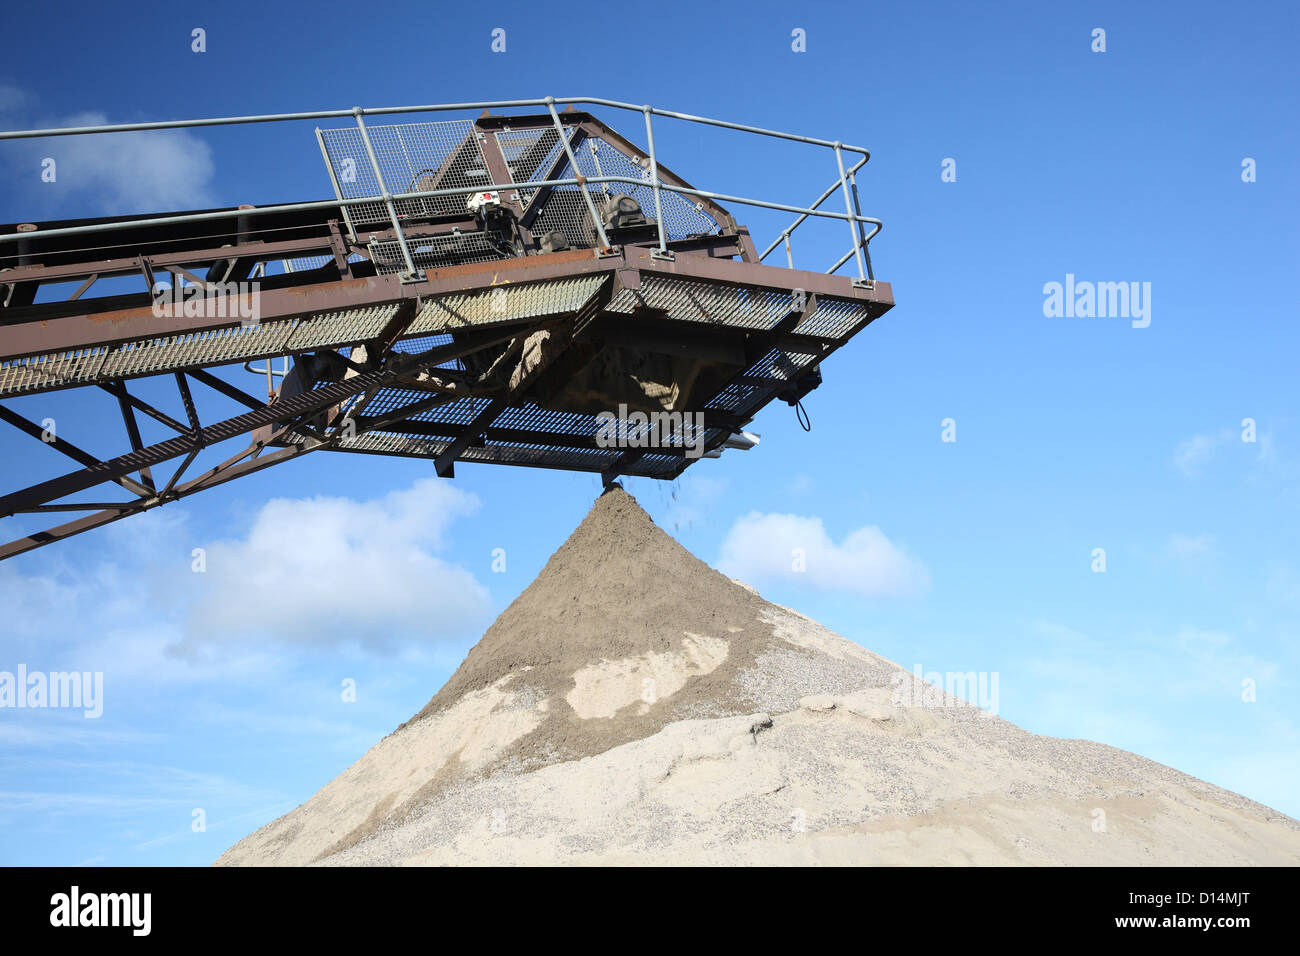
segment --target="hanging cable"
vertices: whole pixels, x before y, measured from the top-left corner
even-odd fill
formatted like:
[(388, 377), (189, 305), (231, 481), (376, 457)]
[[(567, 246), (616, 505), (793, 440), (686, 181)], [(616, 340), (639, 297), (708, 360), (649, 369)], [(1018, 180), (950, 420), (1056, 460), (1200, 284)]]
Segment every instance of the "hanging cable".
[(808, 415), (802, 404), (801, 400), (797, 400), (795, 404), (796, 415), (797, 419), (805, 432), (809, 432), (811, 428), (810, 420)]

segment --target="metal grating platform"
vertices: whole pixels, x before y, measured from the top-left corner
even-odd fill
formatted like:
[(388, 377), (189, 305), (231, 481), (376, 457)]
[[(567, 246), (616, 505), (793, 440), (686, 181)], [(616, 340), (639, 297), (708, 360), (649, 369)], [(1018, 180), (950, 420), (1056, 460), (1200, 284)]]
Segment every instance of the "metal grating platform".
[(609, 280), (606, 276), (588, 276), (540, 283), (498, 285), (488, 290), (429, 298), (406, 331), (413, 334), (428, 334), (543, 317), (568, 312), (576, 312), (595, 295)]

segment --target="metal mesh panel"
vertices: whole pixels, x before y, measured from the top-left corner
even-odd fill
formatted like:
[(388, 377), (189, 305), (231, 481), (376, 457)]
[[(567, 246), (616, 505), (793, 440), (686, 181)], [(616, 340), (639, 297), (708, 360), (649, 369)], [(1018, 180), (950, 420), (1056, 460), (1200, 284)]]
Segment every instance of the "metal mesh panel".
[(148, 375), (199, 366), (211, 366), (271, 357), (315, 348), (343, 346), (375, 337), (396, 314), (397, 303), (364, 308), (329, 312), (312, 317), (202, 330), (103, 347), (25, 357), (0, 363), (0, 394), (13, 395), (116, 378)]
[[(655, 219), (654, 190), (649, 184), (649, 168), (602, 139), (585, 140), (577, 154), (579, 166), (583, 167), (590, 158), (592, 172), (583, 175), (600, 175), (621, 176), (643, 179), (648, 185), (632, 185), (621, 183), (602, 184), (606, 195), (628, 194), (639, 203), (648, 220)], [(669, 240), (714, 233), (719, 224), (703, 210), (703, 205), (692, 198), (660, 189), (660, 193), (666, 230)]]
[(387, 304), (378, 306), (326, 313), (310, 319), (301, 320), (284, 350), (294, 352), (331, 345), (360, 342), (375, 337), (393, 317), (399, 308), (399, 304)]
[[(367, 131), (388, 191), (394, 193), (466, 187), (477, 188), (491, 183), (478, 143), (478, 134), (470, 120), (445, 121), (381, 126), (367, 125)], [(355, 127), (319, 131), (343, 199), (382, 194), (359, 130)], [(467, 195), (453, 195), (424, 199), (397, 200), (395, 204), (400, 217), (423, 218), (464, 213)], [(351, 207), (350, 214), (355, 224), (384, 222), (390, 219), (383, 203), (370, 203)]]
[(764, 400), (774, 392), (771, 388), (740, 383), (733, 383), (728, 385), (705, 405), (707, 409), (726, 412), (739, 415), (743, 411)]
[[(499, 249), (485, 233), (459, 233), (447, 236), (425, 237), (406, 240), (416, 269), (430, 270), (442, 267), (478, 262), (494, 261), (513, 257), (513, 252)], [(369, 247), (377, 274), (398, 274), (406, 270), (399, 242), (395, 240), (372, 243)]]
[[(555, 231), (562, 233), (570, 246), (578, 249), (597, 246), (598, 238), (590, 224), (590, 214), (578, 187), (558, 187), (544, 200), (542, 210), (531, 227), (535, 235), (543, 235)], [(597, 203), (603, 201), (603, 197), (597, 197)]]
[(819, 297), (817, 310), (800, 322), (794, 331), (799, 334), (805, 334), (828, 338), (841, 338), (848, 335), (861, 323), (870, 317), (870, 307), (865, 303)]
[(0, 394), (14, 394), (94, 381), (109, 350), (105, 347), (92, 348), (20, 358), (0, 363)]
[[(595, 415), (547, 409), (531, 403), (502, 410), (486, 427), (482, 440), (463, 450), (459, 458), (466, 461), (600, 472), (610, 467), (629, 450), (640, 449), (641, 455), (628, 467), (627, 473), (659, 478), (676, 476), (697, 459), (682, 453), (682, 448), (705, 447), (725, 436), (726, 430), (715, 426), (698, 430), (692, 420), (660, 422), (663, 445), (647, 448), (642, 444), (655, 425), (620, 421), (611, 434), (617, 444), (603, 448), (596, 444), (603, 421)], [(415, 414), (404, 420), (432, 430), (434, 434), (415, 434), (414, 426), (395, 421), (386, 431), (369, 433), (341, 441), (339, 450), (435, 458), (488, 406), (490, 398), (467, 396)], [(366, 408), (366, 417), (386, 414), (429, 398), (429, 393), (399, 387), (380, 390)], [(732, 386), (733, 401), (713, 402), (710, 407), (741, 408), (761, 403), (771, 396), (771, 390)], [(504, 441), (503, 432), (519, 433)]]
[[(570, 449), (527, 443), (494, 443), (467, 449), (460, 457), (463, 461), (600, 472), (611, 466), (622, 453), (617, 450)], [(382, 454), (412, 457), (435, 458), (449, 445), (450, 441), (391, 432), (369, 432), (338, 442), (337, 451)], [(661, 478), (672, 477), (685, 468), (690, 461), (679, 457), (646, 454), (626, 470), (629, 475)]]
[[(418, 420), (460, 425), (469, 425), (473, 419), (491, 403), (491, 399), (486, 397), (464, 397), (413, 416), (411, 420)], [(424, 397), (428, 397), (426, 393), (419, 393)]]
[(461, 457), (465, 460), (578, 470), (599, 471), (611, 465), (619, 453), (615, 450), (591, 449), (575, 449), (524, 443), (493, 443), (483, 447), (472, 447), (465, 450)]
[(658, 413), (636, 423), (619, 418), (607, 436), (614, 439), (619, 450), (653, 447), (664, 448), (680, 448), (693, 445), (707, 433), (707, 428), (697, 427), (694, 418), (679, 414)]
[[(769, 385), (753, 382), (731, 382), (705, 404), (707, 409), (726, 412), (742, 419), (751, 417), (783, 389), (783, 384)], [(780, 349), (769, 352), (746, 370), (743, 377), (755, 379), (771, 379), (780, 382), (792, 381), (818, 361), (818, 356), (797, 350)]]
[[(281, 260), (285, 273), (292, 273), (310, 271), (320, 268), (328, 263), (333, 262), (333, 255), (323, 255)], [(361, 256), (353, 254), (348, 257), (348, 262), (360, 262), (365, 260)]]
[(659, 478), (672, 477), (684, 470), (693, 460), (673, 456), (645, 454), (628, 470), (628, 474)]
[(714, 323), (743, 328), (765, 330), (771, 328), (794, 309), (792, 293), (755, 287), (727, 285), (684, 279), (644, 276), (640, 291), (623, 289), (609, 304), (606, 311), (630, 313), (638, 306), (665, 312), (671, 319)]
[(608, 279), (604, 276), (596, 275), (534, 283), (501, 285), (490, 290), (444, 295), (428, 299), (406, 331), (410, 334), (423, 334), (461, 327), (576, 312), (588, 302)]
[(424, 335), (403, 338), (393, 346), (393, 351), (412, 355), (422, 353), (441, 346), (449, 344), (453, 341), (453, 336), (447, 332), (438, 334)]
[[(558, 133), (552, 128), (522, 130), (505, 130), (495, 133), (497, 143), (504, 157), (513, 183), (545, 180), (565, 150)], [(521, 189), (518, 194), (521, 205), (526, 209), (539, 191), (531, 189)], [(576, 127), (564, 127), (566, 139), (571, 140)]]
[[(499, 430), (497, 436), (488, 438), (484, 444), (472, 446), (461, 456), (471, 460), (534, 464), (552, 467), (605, 468), (627, 449), (639, 447), (654, 426), (620, 422), (612, 435), (619, 444), (605, 449), (594, 445), (602, 423), (595, 415), (546, 409), (531, 403), (524, 406), (506, 408), (484, 428), (489, 432)], [(440, 448), (447, 443), (488, 406), (490, 400), (482, 397), (467, 397), (412, 415), (407, 421), (449, 428), (445, 436), (417, 436), (422, 440)], [(382, 389), (365, 409), (367, 417), (385, 414), (429, 397), (427, 393), (406, 389)], [(660, 435), (666, 447), (693, 445), (697, 438), (718, 434), (716, 429), (701, 431), (688, 421), (682, 429), (675, 419)], [(501, 441), (499, 431), (505, 430), (536, 434), (536, 440)], [(403, 424), (399, 422), (389, 426), (394, 434), (404, 434)], [(682, 455), (661, 456), (679, 465)], [(593, 444), (583, 448), (584, 441)]]
[(750, 368), (746, 374), (753, 377), (789, 381), (799, 376), (807, 367), (817, 361), (814, 355), (793, 353), (783, 350), (774, 350), (761, 359)]
[(424, 391), (400, 388), (383, 388), (378, 391), (367, 405), (364, 411), (364, 416), (377, 417), (428, 397), (428, 393)]
[[(605, 467), (626, 449), (639, 447), (655, 426), (645, 423), (633, 425), (621, 420), (611, 435), (619, 444), (607, 448), (582, 446), (583, 441), (595, 442), (602, 422), (595, 415), (546, 409), (530, 403), (520, 407), (508, 407), (484, 427), (487, 431), (502, 430), (535, 433), (538, 440), (502, 441), (489, 437), (485, 444), (467, 449), (463, 457), (473, 459), (544, 464), (553, 467)], [(486, 398), (466, 398), (411, 416), (410, 420), (455, 427), (467, 425), (489, 403)], [(660, 437), (667, 447), (679, 447), (693, 443), (704, 435), (690, 422), (665, 424)], [(377, 414), (376, 405), (386, 411), (422, 397), (420, 393), (403, 392), (398, 396), (379, 395), (367, 410), (367, 414)], [(395, 423), (393, 430), (400, 432), (403, 426)]]
[(544, 409), (531, 403), (521, 407), (509, 407), (503, 410), (493, 423), (496, 427), (513, 429), (532, 430), (583, 437), (594, 437), (598, 424), (595, 415)]
[(285, 350), (285, 343), (297, 324), (297, 319), (247, 326), (239, 326), (195, 332), (124, 344), (109, 352), (100, 370), (101, 377), (116, 377), (154, 373), (195, 365), (217, 364), (279, 354)]
[[(591, 246), (595, 241), (594, 229), (590, 223), (590, 214), (579, 185), (555, 187), (541, 199), (542, 205), (533, 226), (534, 234), (559, 230), (573, 246)], [(564, 147), (554, 130), (544, 131), (529, 130), (498, 134), (498, 144), (520, 154), (520, 165), (534, 167), (513, 172), (515, 183), (544, 178), (560, 159)], [(581, 140), (574, 150), (579, 172), (584, 177), (622, 176), (649, 181), (649, 169), (602, 138), (590, 137)], [(716, 232), (718, 223), (703, 210), (702, 204), (679, 194), (660, 190), (667, 237), (673, 240)], [(654, 195), (652, 186), (620, 183), (593, 183), (586, 187), (596, 207), (620, 193), (628, 194), (639, 203), (648, 221), (655, 219)], [(540, 190), (520, 190), (521, 202), (527, 207), (539, 194)], [(575, 178), (572, 164), (566, 160), (556, 179)], [(566, 127), (566, 135), (572, 140), (575, 127)], [(534, 164), (531, 159), (538, 154), (541, 158)]]
[(79, 385), (113, 378), (144, 375), (196, 366), (211, 365), (262, 358), (283, 354), (286, 340), (298, 323), (298, 319), (279, 322), (205, 330), (105, 347), (35, 356), (8, 361), (0, 365), (0, 394), (18, 394), (43, 391), (66, 385)]
[(419, 436), (414, 436), (375, 431), (361, 434), (339, 440), (339, 449), (349, 451), (361, 451), (415, 457), (436, 457), (450, 442)]

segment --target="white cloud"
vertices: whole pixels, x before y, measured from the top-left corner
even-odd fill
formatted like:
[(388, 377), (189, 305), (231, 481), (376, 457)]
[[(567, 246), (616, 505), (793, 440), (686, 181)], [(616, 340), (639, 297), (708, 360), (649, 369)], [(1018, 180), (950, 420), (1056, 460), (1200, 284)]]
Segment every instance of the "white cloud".
[(449, 523), (478, 509), (477, 498), (436, 479), (424, 479), (409, 488), (364, 503), (345, 498), (275, 499), (263, 506), (245, 537), (206, 545), (206, 573), (194, 575), (205, 587), (193, 606), (180, 652), (190, 655), (202, 646), (238, 642), (253, 636), (302, 645), (325, 646), (355, 641), (376, 648), (391, 648), (414, 641), (460, 637), (483, 622), (491, 604), (489, 594), (470, 572), (436, 557)]
[[(924, 565), (888, 539), (877, 526), (867, 526), (849, 533), (839, 545), (832, 540), (819, 517), (751, 512), (736, 521), (723, 543), (718, 567), (725, 573), (755, 585), (772, 581), (799, 584), (816, 590), (847, 592), (871, 596), (902, 596), (924, 593), (930, 586), (929, 574)], [(797, 570), (801, 553), (804, 570)]]
[[(489, 592), (469, 571), (440, 556), (452, 523), (478, 509), (478, 499), (442, 481), (427, 479), (367, 502), (335, 497), (271, 500), (220, 540), (208, 540), (195, 530), (183, 505), (160, 509), (99, 530), (95, 548), (61, 545), (41, 553), (42, 572), (32, 574), (20, 561), (0, 564), (0, 605), (6, 608), (1, 652), (11, 665), (20, 661), (43, 670), (102, 671), (112, 677), (114, 695), (126, 684), (266, 683), (281, 680), (296, 660), (285, 649), (331, 647), (348, 653), (381, 650), (401, 654), (418, 667), (450, 645), (478, 636), (492, 615)], [(206, 573), (193, 573), (191, 551), (198, 546), (206, 551)]]
[[(185, 130), (162, 130), (65, 137), (38, 142), (42, 153), (57, 160), (58, 183), (81, 201), (88, 200), (101, 211), (112, 214), (129, 214), (202, 208), (215, 205), (209, 189), (215, 168), (210, 147), (195, 134)], [(69, 127), (104, 125), (110, 123), (105, 113), (86, 112), (62, 118), (58, 125)]]
[[(30, 184), (25, 194), (37, 203), (57, 203), (62, 213), (82, 215), (98, 214), (125, 215), (212, 207), (217, 204), (210, 189), (215, 170), (211, 148), (199, 135), (187, 130), (155, 130), (17, 141), (15, 152), (9, 155), (10, 174), (15, 182)], [(109, 125), (111, 121), (103, 111), (86, 111), (69, 115), (31, 117), (32, 97), (17, 87), (0, 85), (0, 111), (9, 127), (56, 128)], [(46, 183), (42, 177), (46, 157), (55, 160), (55, 181)], [(38, 213), (30, 212), (23, 215), (39, 219)]]

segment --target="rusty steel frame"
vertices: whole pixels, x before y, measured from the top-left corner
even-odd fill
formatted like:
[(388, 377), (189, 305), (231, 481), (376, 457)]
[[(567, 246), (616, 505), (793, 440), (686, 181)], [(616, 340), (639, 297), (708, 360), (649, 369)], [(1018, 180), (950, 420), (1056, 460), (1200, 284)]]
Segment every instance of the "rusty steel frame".
[[(546, 255), (431, 269), (422, 282), (402, 284), (397, 276), (376, 276), (264, 290), (259, 295), (261, 322), (402, 301), (414, 301), (433, 295), (495, 288), (506, 283), (525, 283), (594, 274), (623, 275), (668, 275), (787, 291), (794, 288), (839, 298), (893, 304), (889, 283), (875, 283), (872, 289), (857, 288), (845, 277), (773, 267), (710, 256), (682, 256), (675, 262), (654, 259), (646, 247), (625, 247), (603, 257), (590, 250), (574, 250)], [(202, 316), (172, 316), (160, 321), (150, 304), (107, 311), (60, 316), (40, 322), (0, 326), (0, 361), (33, 355), (149, 340), (158, 336), (238, 326), (238, 318), (218, 321)]]
[[(113, 459), (101, 460), (57, 439), (54, 447), (84, 464), (84, 468), (0, 497), (0, 517), (47, 509), (51, 501), (108, 482), (117, 482), (137, 494), (136, 500), (110, 504), (61, 504), (60, 509), (102, 510), (95, 514), (0, 546), (0, 560), (158, 506), (298, 455), (337, 443), (346, 431), (331, 435), (311, 434), (308, 444), (292, 446), (261, 460), (263, 449), (290, 430), (306, 431), (301, 420), (365, 391), (397, 382), (404, 376), (468, 355), (511, 338), (513, 333), (466, 346), (452, 344), (400, 359), (376, 370), (263, 405), (244, 393), (238, 399), (253, 410), (208, 426), (201, 425), (183, 373), (176, 373), (176, 380), (190, 423), (178, 436), (146, 447), (138, 447), (138, 436), (132, 436), (133, 451)], [(239, 436), (259, 432), (245, 449), (200, 476), (182, 484), (177, 483), (201, 450)], [(125, 476), (185, 455), (184, 459), (161, 491), (135, 482)], [(0, 405), (0, 418), (40, 439), (41, 429)], [(379, 426), (380, 419), (357, 427), (356, 434)], [(219, 390), (228, 395), (240, 391), (224, 382)], [(109, 387), (122, 396), (125, 384), (115, 381)], [(196, 378), (211, 385), (214, 376), (205, 374)], [(136, 400), (136, 408), (147, 404)]]
[[(420, 371), (500, 343), (518, 334), (518, 327), (507, 325), (498, 336), (461, 347), (445, 347), (266, 405), (198, 367), (174, 372), (183, 398), (187, 375), (250, 407), (250, 412), (206, 427), (199, 424), (191, 400), (185, 402), (189, 426), (129, 394), (124, 379), (100, 385), (117, 398), (133, 445), (129, 453), (104, 462), (84, 454), (83, 469), (0, 498), (0, 516), (79, 507), (51, 502), (106, 482), (128, 483), (130, 473), (140, 474), (136, 500), (108, 505), (94, 514), (0, 546), (0, 560), (178, 499), (315, 450), (342, 451), (338, 426), (330, 435), (307, 431), (302, 420), (351, 396), (396, 383)], [(588, 250), (431, 270), (422, 284), (404, 284), (395, 276), (348, 280), (262, 293), (263, 319), (325, 312), (395, 301), (405, 304), (404, 320), (409, 322), (420, 298), (442, 292), (491, 289), (504, 283), (545, 281), (587, 274), (608, 276), (608, 288), (639, 288), (645, 276), (662, 275), (788, 291), (791, 278), (808, 291), (810, 307), (816, 305), (818, 294), (870, 303), (872, 320), (893, 305), (890, 285), (878, 282), (870, 289), (855, 288), (847, 278), (767, 267), (752, 263), (701, 256), (679, 256), (674, 262), (652, 258), (650, 249), (626, 248), (603, 258)], [(160, 330), (151, 310), (137, 308), (49, 320), (40, 331), (20, 325), (0, 327), (0, 359), (28, 354), (33, 347), (66, 350), (156, 338)], [(429, 432), (455, 441), (455, 451), (438, 456), (438, 471), (449, 475), (457, 453), (476, 438), (543, 443), (548, 436), (492, 428), (489, 415), (469, 429), (430, 425)], [(179, 481), (200, 450), (240, 435), (259, 432), (246, 450), (186, 483)], [(815, 350), (819, 362), (842, 344), (779, 330), (775, 335), (751, 335), (746, 358), (756, 357), (781, 341), (787, 346)], [(176, 438), (141, 448), (131, 411), (139, 411), (177, 431)], [(413, 405), (380, 419), (356, 418), (356, 435), (383, 429), (415, 413)], [(183, 463), (160, 490), (154, 491), (148, 469), (184, 455)], [(630, 470), (646, 451), (628, 449), (602, 476), (606, 482)], [(213, 327), (210, 319), (168, 319), (168, 333)], [(263, 451), (293, 432), (305, 437), (268, 455)], [(709, 426), (737, 430), (742, 423), (712, 414)], [(389, 346), (399, 337), (403, 323), (399, 318), (381, 336)], [(558, 447), (586, 447), (586, 442), (560, 436)], [(0, 416), (13, 425), (17, 416), (5, 408)], [(674, 454), (666, 449), (656, 449), (654, 454)]]
[[(319, 269), (260, 279), (259, 324), (290, 320), (303, 322), (370, 309), (393, 309), (378, 332), (322, 347), (346, 374), (340, 380), (309, 376), (298, 391), (281, 389), (265, 402), (208, 371), (243, 359), (180, 361), (158, 368), (144, 363), (103, 380), (70, 378), (37, 383), (14, 395), (95, 386), (114, 397), (131, 450), (114, 458), (101, 459), (0, 405), (0, 421), (45, 442), (82, 468), (0, 497), (0, 517), (81, 510), (90, 514), (0, 546), (0, 561), (316, 451), (430, 457), (438, 474), (451, 477), (456, 463), (470, 448), (501, 454), (471, 459), (595, 472), (607, 483), (623, 473), (673, 477), (692, 462), (681, 447), (629, 448), (598, 464), (505, 455), (511, 446), (586, 452), (601, 447), (588, 435), (498, 425), (501, 412), (527, 404), (531, 387), (569, 347), (655, 339), (658, 350), (726, 361), (738, 369), (713, 397), (734, 385), (769, 390), (743, 416), (701, 407), (706, 452), (720, 448), (784, 388), (788, 395), (819, 363), (894, 304), (889, 283), (764, 265), (748, 233), (716, 199), (672, 173), (655, 153), (650, 116), (674, 116), (833, 147), (840, 166), (839, 186), (852, 206), (846, 215), (754, 202), (804, 214), (844, 219), (856, 238), (844, 259), (863, 258), (880, 222), (861, 215), (854, 176), (868, 157), (864, 149), (641, 107), (651, 145), (647, 153), (589, 114), (569, 109), (558, 115), (548, 97), (546, 113), (529, 116), (480, 115), (473, 126), (492, 185), (503, 189), (524, 247), (547, 192), (557, 186), (605, 182), (653, 186), (660, 234), (652, 241), (414, 270), (408, 248), (427, 238), (474, 233), (481, 225), (472, 214), (399, 221), (392, 200), (437, 195), (431, 190), (382, 196), (205, 213), (44, 223), (20, 238), (11, 256), (0, 243), (0, 260), (15, 264), (0, 275), (0, 363), (27, 363), (71, 353), (134, 347), (178, 336), (229, 332), (241, 324), (217, 297), (204, 315), (158, 315), (151, 291), (93, 298), (83, 296), (101, 278), (138, 275), (152, 291), (155, 271), (186, 277), (202, 288), (201, 266), (223, 269), (216, 282), (246, 277), (266, 261), (326, 254), (333, 262)], [(762, 329), (640, 317), (604, 311), (614, 297), (662, 280), (680, 280), (750, 295), (805, 293), (806, 299), (772, 327)], [(411, 354), (395, 349), (426, 304), (450, 296), (480, 296), (503, 289), (549, 288), (578, 279), (594, 281), (596, 290), (576, 311), (492, 320), (453, 329), (453, 342)], [(544, 330), (557, 346), (510, 387), (475, 392), (440, 367)], [(561, 123), (575, 134), (542, 180), (513, 183), (496, 131), (554, 127)], [(598, 137), (652, 169), (651, 182), (615, 177), (559, 179), (584, 137)], [(665, 242), (659, 188), (694, 197), (718, 225), (718, 233)], [(863, 318), (832, 336), (796, 332), (824, 301), (852, 304)], [(130, 380), (171, 375), (183, 413), (182, 421), (131, 393)], [(203, 423), (189, 385), (198, 382), (247, 409), (222, 421)], [(380, 275), (365, 261), (371, 241), (400, 243), (407, 266), (402, 275)], [(774, 352), (808, 357), (795, 379), (749, 374), (757, 362)], [(466, 424), (412, 417), (471, 396), (486, 402)], [(386, 202), (393, 221), (354, 230), (348, 212), (351, 203)], [(201, 451), (246, 436), (249, 444), (198, 475), (186, 475)], [(353, 441), (382, 433), (426, 438), (435, 445), (424, 454)], [(121, 502), (67, 502), (58, 499), (114, 483), (135, 497)], [(80, 287), (64, 301), (33, 303), (39, 283), (80, 281)], [(386, 387), (418, 395), (379, 414), (364, 414), (371, 400)], [(161, 442), (143, 444), (137, 413), (175, 433)], [(637, 464), (647, 455), (679, 460), (668, 475)], [(307, 354), (274, 348), (253, 358), (290, 356), (307, 377)], [(859, 151), (863, 159), (845, 171), (841, 150)], [(539, 190), (526, 210), (517, 197), (521, 189)], [(358, 362), (333, 350), (364, 346)], [(164, 482), (153, 469), (180, 459)], [(404, 109), (344, 113), (356, 119)], [(85, 245), (83, 226), (104, 244)]]

